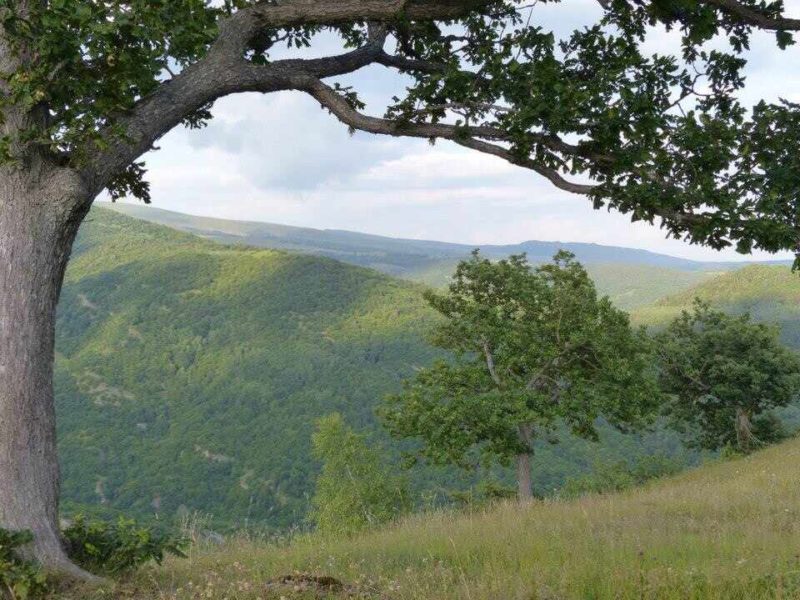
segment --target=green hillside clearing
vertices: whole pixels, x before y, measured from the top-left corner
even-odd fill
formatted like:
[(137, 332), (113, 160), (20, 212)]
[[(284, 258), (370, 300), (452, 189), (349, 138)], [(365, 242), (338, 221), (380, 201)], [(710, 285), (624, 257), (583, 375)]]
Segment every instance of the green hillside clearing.
[(677, 316), (681, 310), (689, 309), (696, 296), (723, 311), (737, 314), (748, 312), (757, 320), (773, 323), (780, 327), (782, 341), (796, 348), (800, 348), (800, 275), (786, 266), (749, 265), (738, 270), (720, 274), (676, 294), (670, 295), (647, 306), (637, 307), (632, 313), (633, 322), (658, 326)]

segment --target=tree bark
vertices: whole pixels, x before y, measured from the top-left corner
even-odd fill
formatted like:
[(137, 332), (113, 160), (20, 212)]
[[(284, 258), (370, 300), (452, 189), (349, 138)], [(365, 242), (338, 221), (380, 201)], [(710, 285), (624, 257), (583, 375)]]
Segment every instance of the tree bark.
[(522, 453), (517, 455), (517, 470), (518, 492), (518, 500), (523, 503), (531, 501), (533, 497), (531, 473), (531, 459), (532, 455), (529, 453)]
[(745, 453), (749, 453), (752, 448), (752, 443), (755, 439), (752, 430), (752, 422), (750, 412), (740, 407), (737, 407), (736, 412), (736, 433), (739, 450)]
[(533, 435), (533, 427), (526, 424), (518, 425), (518, 435), (522, 446), (527, 449), (527, 452), (522, 452), (517, 455), (517, 471), (518, 493), (518, 500), (523, 503), (533, 500), (533, 494), (531, 472), (531, 460), (533, 453), (531, 447)]
[(70, 251), (79, 226), (91, 203), (83, 195), (81, 180), (73, 173), (62, 169), (4, 167), (0, 173), (0, 527), (13, 531), (29, 530), (35, 539), (23, 552), (25, 557), (34, 559), (48, 570), (86, 579), (90, 577), (69, 561), (64, 551), (60, 535), (58, 513), (59, 483), (53, 386), (53, 371), (56, 307)]

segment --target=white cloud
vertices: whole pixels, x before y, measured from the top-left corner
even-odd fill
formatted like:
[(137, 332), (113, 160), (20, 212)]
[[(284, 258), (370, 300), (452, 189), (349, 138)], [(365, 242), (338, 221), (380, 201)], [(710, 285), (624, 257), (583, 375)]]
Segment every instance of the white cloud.
[(429, 150), (404, 155), (399, 158), (385, 160), (356, 176), (352, 183), (358, 185), (412, 189), (421, 187), (428, 189), (470, 184), (476, 187), (485, 186), (489, 183), (502, 184), (503, 179), (513, 178), (518, 179), (521, 170), (498, 158), (484, 156), (474, 152), (466, 151)]

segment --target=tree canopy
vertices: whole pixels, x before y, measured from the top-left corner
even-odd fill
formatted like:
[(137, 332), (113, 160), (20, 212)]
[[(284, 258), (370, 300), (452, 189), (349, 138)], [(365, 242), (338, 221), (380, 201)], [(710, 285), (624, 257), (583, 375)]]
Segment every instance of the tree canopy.
[(770, 409), (785, 406), (795, 398), (800, 386), (800, 359), (796, 353), (780, 344), (776, 328), (751, 321), (749, 315), (734, 317), (712, 309), (707, 304), (697, 300), (692, 312), (685, 311), (657, 336), (661, 383), (670, 400), (665, 409), (675, 425), (690, 431), (698, 447), (717, 449), (728, 446), (747, 452), (760, 443), (771, 441), (775, 434), (776, 422), (764, 417)]
[(544, 439), (562, 421), (581, 437), (596, 438), (596, 419), (601, 415), (621, 427), (646, 421), (659, 397), (650, 366), (649, 343), (643, 331), (632, 331), (626, 314), (614, 308), (607, 298), (598, 298), (592, 279), (570, 253), (558, 252), (552, 262), (532, 269), (523, 255), (492, 263), (475, 252), (470, 260), (459, 264), (447, 294), (427, 293), (428, 301), (445, 319), (434, 331), (433, 344), (455, 353), (455, 361), (439, 361), (408, 383), (403, 393), (388, 397), (383, 417), (393, 435), (422, 439), (422, 454), (436, 462), (466, 464), (477, 454), (506, 463), (516, 457), (520, 498), (530, 497), (530, 460), (535, 439)]
[[(564, 190), (587, 195), (597, 208), (605, 206), (629, 213), (634, 220), (662, 221), (670, 234), (717, 248), (734, 245), (739, 251), (795, 249), (799, 239), (798, 193), (800, 109), (789, 101), (743, 106), (739, 101), (750, 38), (755, 29), (774, 32), (778, 49), (792, 46), (800, 20), (786, 17), (782, 1), (726, 0), (673, 0), (650, 2), (600, 0), (605, 12), (598, 23), (560, 39), (537, 23), (537, 6), (513, 0), (383, 0), (173, 1), (18, 0), (0, 6), (0, 23), (17, 59), (7, 60), (2, 109), (8, 113), (22, 109), (40, 115), (21, 128), (5, 127), (1, 152), (7, 161), (19, 160), (31, 146), (48, 146), (67, 164), (80, 169), (95, 193), (108, 186), (112, 194), (149, 198), (143, 165), (134, 161), (179, 122), (196, 128), (211, 116), (208, 109), (217, 98), (236, 92), (296, 90), (310, 95), (349, 127), (375, 133), (448, 140), (534, 170)], [(408, 76), (407, 92), (386, 106), (366, 113), (357, 91), (338, 84), (336, 78), (375, 63)], [(683, 42), (680, 56), (648, 54), (643, 45), (655, 26), (679, 30)], [(306, 59), (303, 51), (325, 30), (341, 38), (342, 54)], [(279, 43), (297, 48), (296, 58), (276, 60), (271, 56)]]

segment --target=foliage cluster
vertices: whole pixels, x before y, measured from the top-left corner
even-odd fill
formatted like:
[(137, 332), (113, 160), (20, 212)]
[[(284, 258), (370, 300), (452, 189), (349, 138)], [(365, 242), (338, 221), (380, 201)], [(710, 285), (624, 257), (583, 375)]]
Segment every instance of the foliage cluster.
[(48, 589), (46, 577), (34, 563), (19, 558), (16, 553), (20, 548), (31, 541), (33, 536), (28, 532), (11, 532), (0, 528), (0, 598), (11, 600), (25, 600), (43, 595)]
[[(98, 520), (91, 520), (79, 515), (62, 531), (66, 543), (69, 558), (82, 568), (99, 575), (117, 575), (130, 572), (144, 564), (153, 561), (160, 565), (167, 554), (185, 558), (184, 550), (187, 542), (181, 537), (149, 527), (139, 526), (134, 520), (121, 517), (114, 523)], [(51, 587), (46, 575), (35, 562), (19, 558), (19, 551), (33, 539), (29, 531), (11, 532), (0, 528), (0, 598), (10, 600), (25, 600), (43, 597)]]
[[(115, 120), (144, 96), (153, 91), (171, 70), (182, 68), (203, 54), (217, 33), (216, 20), (221, 12), (202, 0), (110, 2), (55, 0), (41, 10), (24, 3), (7, 2), (0, 11), (0, 24), (13, 47), (34, 60), (22, 60), (15, 72), (7, 74), (8, 93), (4, 95), (0, 108), (21, 107), (28, 109), (47, 107), (48, 118), (44, 127), (22, 132), (22, 140), (2, 137), (3, 159), (12, 161), (18, 158), (11, 149), (20, 141), (50, 146), (57, 153), (73, 152), (72, 158), (79, 166), (86, 151), (104, 143), (100, 133), (105, 128), (114, 126)], [(149, 188), (142, 178), (145, 172), (142, 163), (133, 163), (110, 184), (109, 189), (114, 199), (130, 193), (149, 202)], [(187, 116), (187, 124), (196, 125), (210, 116), (205, 107), (193, 115)]]
[(70, 558), (77, 564), (94, 573), (115, 575), (132, 570), (145, 563), (152, 561), (161, 564), (166, 554), (184, 558), (187, 541), (181, 537), (150, 527), (141, 527), (132, 519), (121, 517), (115, 522), (96, 520), (89, 520), (78, 514), (63, 531)]
[(407, 481), (401, 476), (394, 475), (378, 449), (370, 446), (364, 435), (356, 433), (346, 425), (340, 414), (336, 413), (318, 420), (312, 440), (314, 457), (322, 463), (322, 469), (317, 479), (310, 517), (320, 532), (329, 535), (348, 535), (363, 529), (384, 524), (407, 512), (411, 507), (411, 499)]

